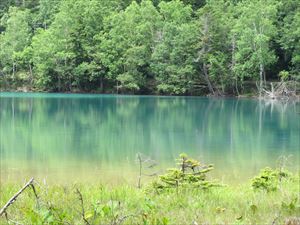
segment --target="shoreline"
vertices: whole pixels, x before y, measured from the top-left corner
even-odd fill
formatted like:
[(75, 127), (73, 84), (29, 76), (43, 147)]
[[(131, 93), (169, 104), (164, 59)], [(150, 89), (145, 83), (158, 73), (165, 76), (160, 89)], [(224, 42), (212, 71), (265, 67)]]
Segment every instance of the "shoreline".
[(59, 92), (37, 91), (32, 91), (4, 90), (0, 90), (0, 96), (1, 98), (1, 94), (31, 94), (36, 95), (40, 94), (61, 95), (69, 95), (88, 96), (106, 96), (127, 97), (145, 97), (170, 98), (174, 97), (179, 98), (203, 98), (224, 99), (243, 99), (264, 100), (268, 100), (281, 102), (283, 101), (287, 102), (289, 101), (293, 101), (297, 102), (300, 101), (300, 95), (298, 95), (291, 97), (284, 98), (284, 97), (277, 98), (261, 97), (260, 96), (256, 94), (250, 95), (238, 95), (240, 96), (232, 95), (224, 95), (220, 96), (206, 95), (174, 95), (152, 94), (144, 94), (116, 93), (112, 93), (90, 92)]

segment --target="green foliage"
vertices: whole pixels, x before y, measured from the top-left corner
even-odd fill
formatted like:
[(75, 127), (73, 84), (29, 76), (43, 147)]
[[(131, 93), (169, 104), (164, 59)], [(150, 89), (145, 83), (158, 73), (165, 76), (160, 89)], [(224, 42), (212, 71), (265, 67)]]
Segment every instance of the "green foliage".
[(117, 82), (117, 89), (124, 91), (135, 92), (146, 86), (146, 74), (149, 69), (149, 63), (154, 42), (155, 31), (160, 17), (156, 9), (150, 1), (146, 0), (139, 4), (134, 2), (123, 11), (114, 13), (105, 19), (104, 24), (104, 31), (99, 37), (100, 49), (100, 58), (102, 63), (108, 70), (108, 74), (109, 78)]
[(281, 80), (282, 81), (284, 81), (288, 80), (289, 76), (289, 72), (287, 71), (280, 71), (279, 76)]
[(239, 95), (245, 85), (245, 81), (260, 81), (260, 88), (265, 80), (280, 80), (279, 71), (287, 71), (293, 80), (300, 81), (300, 36), (299, 27), (300, 22), (299, 1), (295, 0), (242, 0), (140, 0), (136, 1), (128, 0), (57, 0), (53, 1), (43, 0), (2, 0), (0, 4), (0, 87), (16, 89), (25, 86), (34, 90), (55, 91), (91, 91), (131, 93), (156, 93), (180, 95), (199, 94), (210, 94), (217, 95), (234, 94)]
[(299, 76), (300, 70), (300, 32), (299, 26), (300, 22), (300, 15), (299, 11), (300, 9), (300, 5), (299, 1), (293, 0), (288, 0), (283, 2), (280, 8), (279, 21), (279, 26), (280, 32), (278, 36), (279, 42), (285, 51), (286, 59), (290, 60), (289, 65), (291, 72)]
[(232, 58), (232, 54), (234, 54), (234, 39), (231, 35), (231, 30), (235, 23), (233, 16), (234, 16), (232, 6), (227, 2), (223, 0), (216, 0), (212, 1), (207, 1), (206, 5), (198, 11), (198, 23), (201, 28), (200, 35), (200, 47), (197, 61), (201, 69), (202, 76), (200, 77), (209, 87), (210, 94), (223, 94), (231, 91), (233, 82), (235, 78), (231, 70), (233, 66)]
[(234, 72), (238, 75), (241, 80), (248, 78), (261, 81), (260, 86), (262, 85), (263, 80), (266, 80), (265, 73), (266, 69), (277, 61), (277, 58), (274, 51), (271, 47), (271, 42), (276, 34), (276, 27), (274, 23), (276, 17), (278, 6), (278, 1), (274, 0), (263, 1), (257, 0), (252, 1), (244, 1), (238, 4), (237, 8), (239, 16), (232, 31), (236, 39), (236, 44), (237, 48), (235, 53), (233, 56), (236, 62), (234, 66)]
[[(169, 191), (161, 194), (151, 193), (147, 193), (127, 185), (121, 185), (112, 187), (108, 185), (90, 184), (76, 184), (82, 194), (85, 220), (92, 224), (185, 224), (196, 223), (201, 224), (205, 223), (216, 224), (220, 223), (231, 224), (266, 224), (275, 219), (279, 224), (283, 224), (288, 219), (297, 218), (300, 211), (298, 193), (299, 195), (299, 177), (297, 174), (297, 179), (287, 179), (282, 184), (282, 190), (268, 194), (264, 192), (251, 192), (248, 185), (230, 185), (226, 187), (214, 188), (207, 192), (198, 188), (186, 189), (181, 188), (176, 192)], [(38, 207), (31, 191), (28, 190), (22, 193), (14, 203), (7, 209), (7, 220), (5, 216), (0, 217), (0, 224), (16, 223), (25, 224), (86, 224), (82, 216), (82, 211), (81, 204), (74, 190), (74, 184), (56, 185), (46, 185), (41, 182), (36, 188), (40, 203)], [(20, 189), (22, 185), (1, 183), (1, 191), (0, 206), (4, 205), (11, 197), (15, 193)], [(201, 217), (195, 217), (195, 211), (201, 211)], [(188, 162), (188, 158), (186, 162), (189, 167), (193, 166), (194, 162)], [(180, 157), (181, 163), (184, 158)], [(276, 214), (280, 212), (280, 217)]]
[(199, 34), (199, 30), (196, 23), (192, 19), (192, 10), (190, 6), (186, 6), (181, 2), (177, 1), (167, 2), (162, 2), (159, 4), (160, 12), (163, 18), (160, 28), (157, 32), (156, 39), (156, 45), (152, 55), (151, 68), (155, 76), (158, 91), (162, 93), (173, 94), (184, 94), (188, 92), (192, 89), (194, 79), (196, 71), (194, 60), (196, 58), (197, 50), (197, 46)]
[(33, 42), (32, 44), (34, 53), (35, 77), (36, 84), (43, 89), (62, 91), (70, 90), (72, 83), (72, 70), (74, 67), (74, 62), (76, 58), (75, 48), (75, 44), (73, 41), (73, 35), (77, 35), (78, 23), (79, 5), (75, 4), (71, 1), (64, 1), (60, 8), (60, 10), (51, 26), (48, 30), (39, 30), (37, 35), (33, 38)]
[(90, 88), (86, 86), (94, 87), (92, 83), (98, 83), (102, 82), (104, 75), (103, 66), (98, 60), (95, 46), (97, 42), (94, 37), (102, 31), (104, 17), (110, 14), (114, 7), (117, 7), (117, 3), (114, 1), (103, 3), (95, 0), (91, 1), (84, 1), (64, 0), (59, 6), (59, 11), (55, 16), (51, 25), (48, 29), (39, 29), (33, 39), (32, 45), (33, 47), (33, 61), (35, 68), (35, 81), (38, 88), (59, 91), (69, 91), (75, 88), (84, 90)]
[(38, 13), (36, 17), (36, 23), (41, 26), (45, 28), (45, 29), (53, 22), (55, 15), (58, 11), (59, 5), (61, 2), (61, 0), (47, 1), (49, 0), (39, 0), (39, 9)]
[(17, 81), (17, 77), (16, 75), (18, 71), (22, 71), (22, 68), (20, 64), (23, 64), (23, 61), (28, 61), (24, 64), (27, 64), (29, 59), (25, 57), (26, 53), (23, 53), (24, 49), (29, 45), (31, 40), (30, 15), (29, 10), (16, 8), (17, 7), (11, 7), (8, 12), (8, 16), (5, 22), (6, 31), (0, 34), (0, 66), (1, 70), (0, 73), (3, 73), (6, 78), (11, 82), (11, 86), (15, 85)]
[(157, 180), (152, 183), (153, 187), (156, 191), (165, 190), (165, 189), (174, 188), (178, 189), (180, 187), (192, 188), (209, 189), (212, 187), (218, 186), (218, 184), (206, 180), (206, 174), (213, 169), (213, 165), (203, 165), (198, 161), (194, 159), (190, 158), (185, 154), (180, 154), (179, 159), (177, 159), (178, 163), (179, 169), (176, 168), (172, 169), (168, 169), (166, 174), (160, 175), (158, 180)]
[(289, 173), (285, 171), (281, 171), (277, 169), (275, 170), (272, 169), (268, 167), (262, 170), (261, 170), (260, 174), (252, 179), (252, 187), (256, 190), (266, 190), (267, 192), (276, 191), (279, 187), (279, 186), (281, 179), (290, 177), (289, 176)]

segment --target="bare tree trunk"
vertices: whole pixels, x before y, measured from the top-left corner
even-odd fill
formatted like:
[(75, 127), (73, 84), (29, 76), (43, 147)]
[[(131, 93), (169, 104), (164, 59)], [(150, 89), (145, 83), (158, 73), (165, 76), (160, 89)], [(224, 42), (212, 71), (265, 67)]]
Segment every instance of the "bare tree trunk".
[[(259, 71), (259, 87), (258, 85), (259, 92), (259, 96), (261, 99), (262, 95), (263, 87), (263, 82), (265, 79), (264, 71), (264, 67), (262, 63), (262, 61), (260, 58)], [(255, 23), (253, 23), (254, 28), (255, 32), (255, 35), (262, 34), (262, 30), (260, 26), (259, 31), (259, 33), (257, 27)], [(254, 51), (257, 52), (257, 47), (255, 41), (254, 44)], [(261, 42), (258, 47), (259, 47), (260, 51), (262, 47), (261, 44)]]
[(260, 79), (259, 86), (259, 97), (261, 98), (262, 97), (263, 83), (263, 79), (264, 67), (262, 63), (260, 63), (260, 70), (259, 75)]
[(33, 80), (33, 76), (32, 67), (30, 63), (29, 64), (30, 79), (30, 84), (32, 87)]
[(13, 80), (15, 80), (15, 63), (13, 61)]
[[(204, 19), (204, 36), (206, 40), (203, 44), (202, 50), (201, 51), (204, 55), (208, 53), (209, 51), (208, 47), (209, 37), (207, 37), (208, 35), (209, 24), (208, 21), (208, 17), (207, 15)], [(203, 62), (202, 67), (204, 73), (204, 77), (209, 89), (210, 93), (213, 93), (211, 94), (215, 95), (215, 91), (211, 82), (210, 81), (207, 66), (205, 62)]]
[(208, 73), (207, 66), (204, 62), (203, 65), (203, 67), (204, 77), (207, 83), (210, 93), (213, 93), (211, 94), (215, 95), (215, 91), (210, 81)]
[(235, 59), (235, 55), (236, 43), (235, 36), (233, 36), (232, 39), (232, 53), (231, 68), (231, 76), (236, 78), (234, 78), (235, 80), (235, 90), (237, 94), (238, 95), (239, 95), (238, 84), (238, 78), (236, 74), (235, 76), (234, 69), (236, 63)]

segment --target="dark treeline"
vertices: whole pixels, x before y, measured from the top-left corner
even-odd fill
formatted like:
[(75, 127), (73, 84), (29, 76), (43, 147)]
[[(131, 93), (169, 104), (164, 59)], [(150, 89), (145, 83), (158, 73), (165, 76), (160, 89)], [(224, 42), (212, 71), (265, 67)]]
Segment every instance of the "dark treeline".
[(300, 0), (174, 0), (170, 1), (150, 0), (137, 1), (123, 0), (0, 0), (0, 88), (8, 90), (23, 88), (41, 91), (78, 92), (127, 93), (147, 94), (152, 93), (183, 95), (208, 94), (218, 95), (229, 94), (237, 95), (247, 93), (247, 83), (261, 87), (268, 81), (293, 80), (300, 80)]

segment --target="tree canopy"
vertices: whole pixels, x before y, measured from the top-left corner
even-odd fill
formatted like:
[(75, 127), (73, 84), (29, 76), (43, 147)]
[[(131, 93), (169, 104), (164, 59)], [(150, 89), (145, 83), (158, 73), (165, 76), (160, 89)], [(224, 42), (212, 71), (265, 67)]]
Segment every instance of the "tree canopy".
[(160, 94), (181, 95), (213, 94), (214, 95), (237, 94), (245, 92), (244, 83), (257, 84), (261, 88), (269, 81), (281, 80), (284, 73), (286, 79), (300, 80), (300, 4), (298, 0), (208, 0), (204, 1), (186, 0), (134, 0), (57, 0), (53, 1), (39, 0), (2, 0), (0, 6), (0, 88), (9, 90), (24, 87), (34, 90), (63, 92), (70, 91), (112, 93)]

